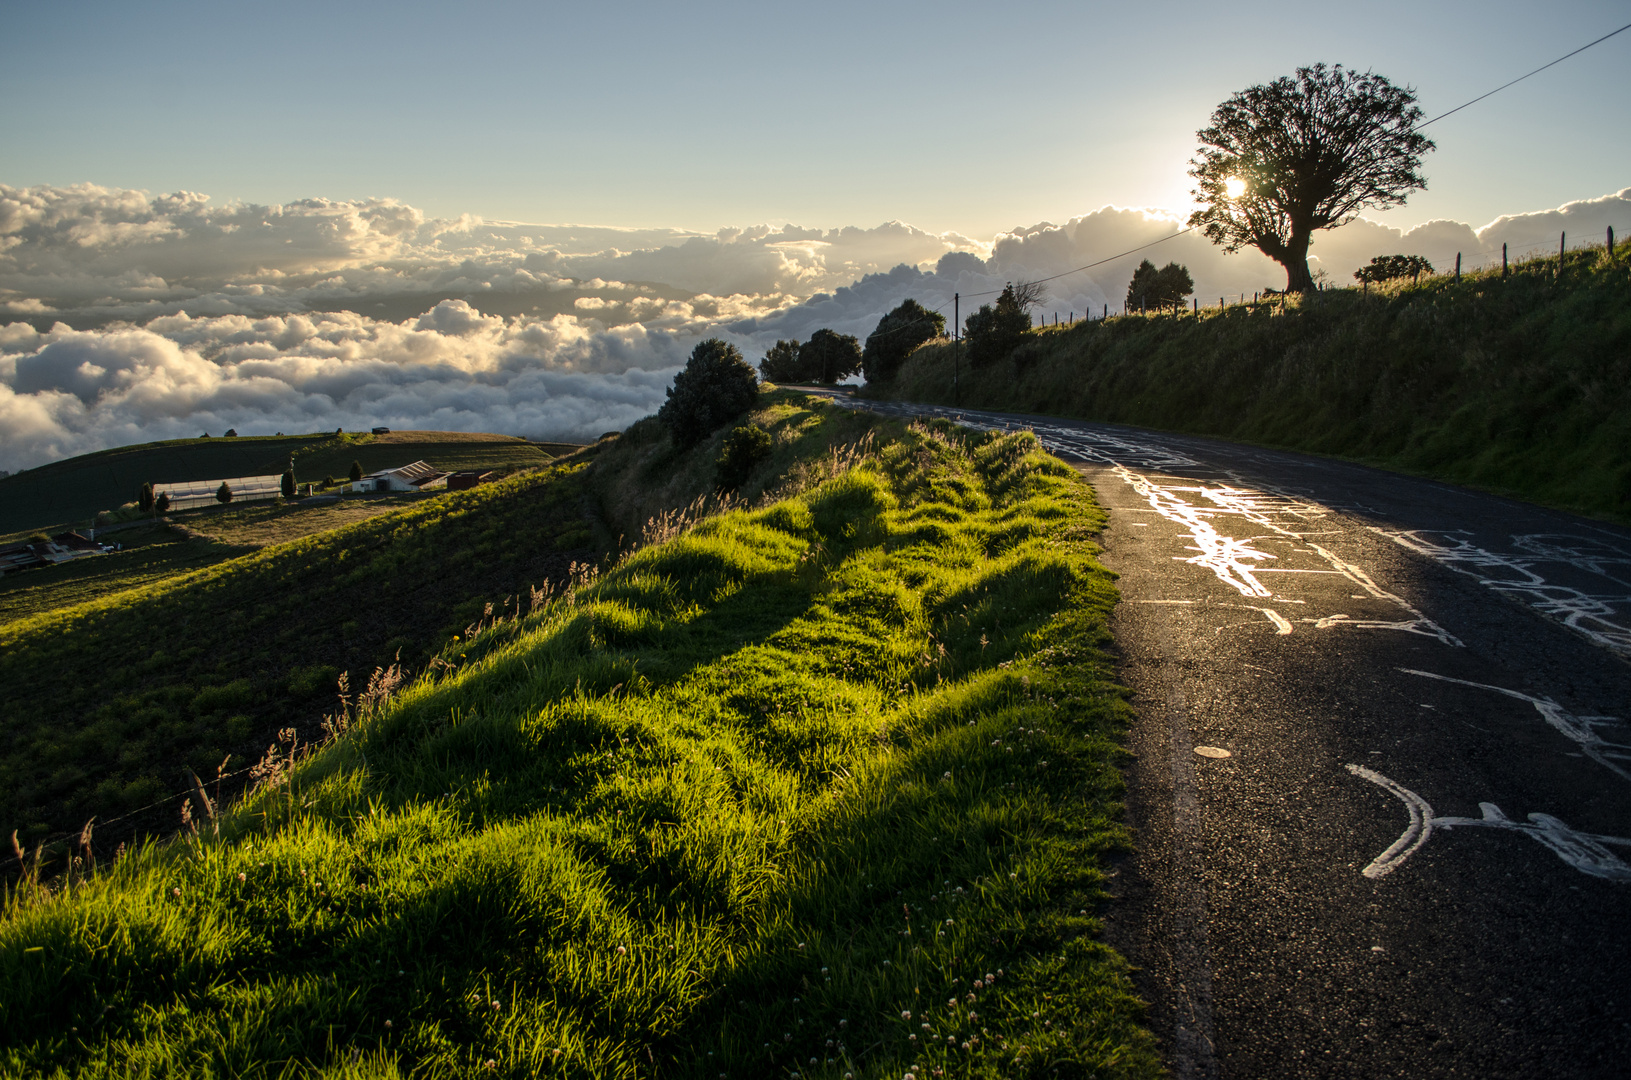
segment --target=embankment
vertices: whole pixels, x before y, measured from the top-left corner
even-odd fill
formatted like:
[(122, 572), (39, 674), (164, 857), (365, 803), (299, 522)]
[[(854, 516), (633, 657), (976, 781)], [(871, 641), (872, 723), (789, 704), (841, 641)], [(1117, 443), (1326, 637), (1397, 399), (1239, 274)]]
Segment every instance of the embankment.
[[(1312, 296), (1176, 314), (1120, 317), (1034, 331), (1006, 360), (961, 373), (961, 406), (1068, 416), (1201, 434), (1342, 457), (1622, 521), (1631, 520), (1631, 243), (1622, 243), (1612, 259), (1602, 247), (1524, 263), (1504, 278), (1499, 270), (1379, 288), (1332, 290)], [(952, 345), (930, 343), (909, 357), (893, 386), (869, 388), (871, 396), (946, 404), (954, 403)]]

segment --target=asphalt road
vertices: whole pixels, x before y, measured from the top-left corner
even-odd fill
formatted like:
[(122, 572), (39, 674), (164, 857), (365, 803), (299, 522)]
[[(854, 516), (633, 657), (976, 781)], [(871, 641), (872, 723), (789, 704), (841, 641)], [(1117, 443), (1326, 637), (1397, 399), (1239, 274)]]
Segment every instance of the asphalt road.
[(1122, 868), (1108, 936), (1133, 961), (1178, 1078), (1357, 1077), (1631, 1077), (1631, 531), (1495, 497), (1328, 460), (1184, 436), (1045, 418), (881, 404), (884, 412), (955, 415), (976, 426), (1027, 427), (1089, 478), (1111, 515), (1103, 561), (1122, 576), (1114, 629), (1137, 710), (1128, 806), (1139, 850)]

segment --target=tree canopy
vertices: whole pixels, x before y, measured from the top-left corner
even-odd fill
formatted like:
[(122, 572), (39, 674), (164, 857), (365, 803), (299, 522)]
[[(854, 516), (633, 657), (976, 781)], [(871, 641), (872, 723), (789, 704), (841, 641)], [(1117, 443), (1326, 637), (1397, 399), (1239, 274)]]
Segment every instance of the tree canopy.
[(1395, 254), (1391, 255), (1373, 257), (1369, 264), (1355, 271), (1354, 278), (1360, 282), (1376, 283), (1433, 272), (1433, 266), (1426, 258), (1414, 255)]
[(776, 383), (797, 383), (805, 380), (805, 376), (799, 365), (799, 353), (800, 343), (796, 340), (777, 340), (759, 363), (759, 372), (765, 381)]
[(965, 320), (964, 335), (968, 345), (970, 363), (977, 367), (1003, 359), (1019, 345), (1031, 325), (1028, 307), (1040, 300), (1040, 291), (1027, 282), (1017, 287), (1011, 284), (1004, 288), (995, 305), (983, 305)]
[(1193, 280), (1186, 267), (1172, 261), (1158, 270), (1148, 259), (1142, 261), (1130, 280), (1127, 293), (1127, 305), (1130, 310), (1181, 306), (1194, 289)]
[(656, 415), (658, 420), (667, 427), (676, 446), (688, 447), (700, 441), (725, 423), (747, 411), (754, 403), (758, 391), (756, 374), (734, 346), (715, 337), (698, 343), (684, 368), (676, 375), (673, 386), (667, 390), (667, 399)]
[(1408, 192), (1427, 186), (1419, 170), (1423, 156), (1435, 146), (1414, 128), (1422, 114), (1412, 89), (1396, 86), (1381, 75), (1319, 64), (1236, 93), (1214, 111), (1209, 125), (1197, 133), (1201, 144), (1189, 173), (1199, 184), (1193, 193), (1202, 206), (1188, 221), (1229, 253), (1251, 245), (1287, 268), (1287, 291), (1309, 291), (1314, 285), (1306, 261), (1313, 232), (1346, 224), (1364, 207), (1387, 208), (1404, 204)]
[(856, 336), (840, 334), (830, 329), (823, 328), (816, 331), (799, 349), (799, 365), (806, 379), (825, 384), (832, 384), (858, 373), (862, 366), (862, 351)]
[(882, 317), (874, 330), (867, 339), (862, 355), (862, 371), (868, 383), (879, 383), (891, 381), (908, 355), (923, 343), (943, 335), (945, 331), (945, 319), (942, 314), (926, 309), (914, 299), (909, 298)]

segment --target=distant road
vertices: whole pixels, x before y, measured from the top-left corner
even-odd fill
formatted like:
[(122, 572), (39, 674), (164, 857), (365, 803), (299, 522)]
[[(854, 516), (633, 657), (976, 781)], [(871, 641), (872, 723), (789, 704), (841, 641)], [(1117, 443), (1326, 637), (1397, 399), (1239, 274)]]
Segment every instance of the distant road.
[(891, 413), (953, 415), (979, 427), (1028, 428), (1093, 482), (1110, 515), (1104, 562), (1122, 575), (1114, 631), (1138, 710), (1128, 807), (1139, 850), (1124, 870), (1108, 936), (1137, 966), (1177, 1077), (1351, 1077), (1575, 1078), (1631, 1076), (1631, 531), (1454, 487), (1312, 457), (1124, 427), (891, 403), (846, 402)]

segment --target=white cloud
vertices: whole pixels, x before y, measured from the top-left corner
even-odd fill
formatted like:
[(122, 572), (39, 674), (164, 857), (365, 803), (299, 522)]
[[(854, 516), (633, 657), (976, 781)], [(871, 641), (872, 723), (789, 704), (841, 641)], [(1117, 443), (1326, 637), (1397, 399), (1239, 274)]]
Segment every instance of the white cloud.
[[(1186, 234), (1075, 274), (1066, 272), (1177, 233), (1182, 222), (1168, 211), (1108, 207), (1067, 221), (1014, 229), (985, 244), (892, 222), (869, 230), (758, 226), (715, 234), (433, 219), (390, 199), (212, 207), (205, 195), (157, 195), (91, 186), (16, 188), (0, 186), (0, 314), (28, 319), (0, 326), (0, 466), (11, 470), (111, 445), (235, 428), (242, 432), (303, 431), (373, 426), (489, 430), (546, 437), (592, 437), (651, 412), (696, 339), (715, 333), (735, 342), (754, 363), (777, 338), (805, 338), (822, 326), (865, 338), (882, 314), (909, 296), (951, 317), (953, 293), (962, 293), (964, 317), (1007, 282), (1053, 277), (1043, 309), (1062, 316), (1119, 307), (1132, 271), (1142, 258), (1187, 264), (1203, 301), (1284, 284), (1284, 271), (1255, 251), (1227, 256), (1197, 234)], [(1500, 218), (1479, 229), (1458, 222), (1433, 221), (1404, 232), (1365, 219), (1318, 237), (1312, 255), (1339, 285), (1374, 254), (1419, 253), (1447, 269), (1459, 250), (1469, 266), (1497, 258), (1504, 240), (1515, 255), (1555, 246), (1557, 232), (1599, 239), (1606, 224), (1631, 233), (1631, 189), (1549, 210)]]

